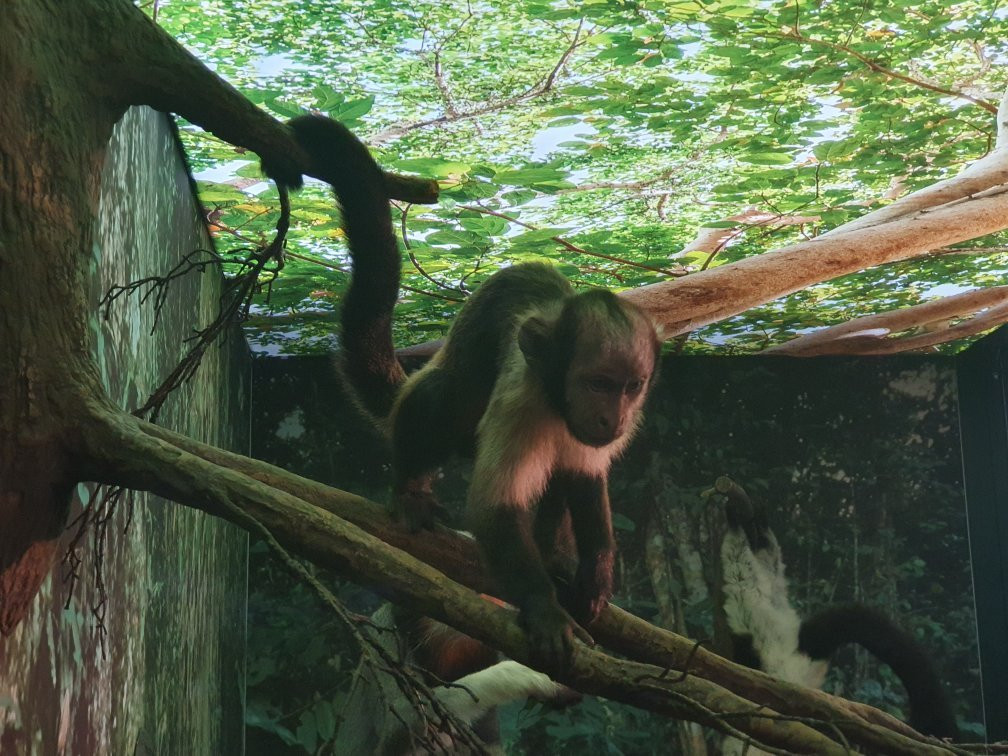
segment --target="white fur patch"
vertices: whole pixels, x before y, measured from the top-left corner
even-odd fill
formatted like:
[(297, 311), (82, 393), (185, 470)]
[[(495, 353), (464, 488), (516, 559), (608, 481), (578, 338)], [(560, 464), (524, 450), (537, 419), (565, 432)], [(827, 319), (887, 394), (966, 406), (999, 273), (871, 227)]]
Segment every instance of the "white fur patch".
[(528, 367), (518, 348), (514, 346), (506, 361), (477, 430), (477, 452), (469, 495), (469, 506), (477, 507), (502, 505), (529, 508), (543, 495), (553, 470), (562, 469), (581, 473), (590, 477), (603, 477), (607, 474), (611, 461), (622, 452), (633, 434), (633, 429), (606, 447), (596, 448), (577, 441), (570, 433), (564, 421), (549, 405), (537, 378)]
[[(763, 671), (782, 680), (818, 689), (823, 685), (828, 668), (828, 662), (814, 660), (797, 649), (801, 620), (790, 603), (780, 546), (772, 532), (766, 533), (770, 545), (754, 554), (744, 533), (737, 530), (729, 530), (722, 543), (721, 555), (725, 600), (724, 606), (729, 627), (733, 633), (751, 636), (754, 649), (762, 661)], [(725, 737), (722, 746), (722, 756), (765, 756), (766, 752), (733, 737)]]
[(769, 548), (753, 553), (743, 532), (731, 530), (724, 537), (721, 553), (727, 621), (732, 633), (752, 635), (754, 649), (763, 661), (763, 671), (784, 680), (818, 689), (823, 683), (828, 667), (826, 661), (815, 661), (798, 650), (798, 638), (801, 621), (789, 600), (788, 587), (779, 545), (772, 533), (767, 533), (770, 543)]
[(452, 687), (437, 687), (435, 692), (439, 700), (460, 719), (470, 724), (478, 719), (491, 709), (502, 704), (530, 697), (544, 701), (555, 699), (565, 690), (563, 686), (553, 681), (546, 675), (511, 660), (504, 660), (490, 667), (465, 676), (454, 682)]

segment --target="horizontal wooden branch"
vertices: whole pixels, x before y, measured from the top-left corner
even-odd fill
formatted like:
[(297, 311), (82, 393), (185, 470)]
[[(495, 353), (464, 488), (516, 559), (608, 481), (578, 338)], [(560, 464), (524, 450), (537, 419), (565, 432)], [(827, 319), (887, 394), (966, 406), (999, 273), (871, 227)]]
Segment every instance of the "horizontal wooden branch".
[[(797, 753), (838, 754), (847, 752), (843, 746), (804, 723), (759, 706), (699, 676), (670, 674), (667, 668), (637, 661), (620, 660), (577, 642), (571, 663), (560, 665), (556, 659), (531, 657), (515, 610), (488, 602), (413, 556), (387, 544), (349, 522), (290, 493), (265, 484), (244, 473), (208, 460), (219, 453), (208, 446), (200, 457), (184, 450), (197, 443), (177, 436), (177, 444), (163, 439), (166, 432), (126, 414), (103, 412), (89, 426), (86, 444), (89, 477), (151, 492), (254, 530), (262, 524), (286, 550), (370, 587), (417, 612), (439, 619), (572, 687), (674, 717), (694, 721), (732, 735), (753, 738), (756, 742)], [(881, 730), (885, 737), (913, 741)], [(247, 468), (251, 459), (238, 464)]]
[[(790, 341), (765, 349), (762, 354), (801, 356), (852, 354), (890, 354), (933, 346), (954, 339), (974, 335), (1008, 320), (1008, 285), (976, 290), (941, 298), (898, 310), (862, 317), (796, 337)], [(932, 331), (895, 339), (889, 335), (905, 330), (930, 325), (965, 316), (972, 317), (959, 323)]]
[[(443, 528), (416, 536), (389, 518), (383, 507), (363, 498), (296, 475), (274, 466), (209, 446), (156, 426), (131, 419), (144, 434), (172, 447), (158, 447), (157, 457), (178, 467), (178, 454), (192, 455), (213, 466), (188, 474), (195, 479), (232, 480), (235, 473), (270, 487), (256, 491), (242, 506), (303, 557), (341, 568), (347, 575), (360, 577), (362, 570), (352, 562), (359, 558), (371, 565), (366, 582), (402, 599), (409, 584), (412, 590), (435, 590), (429, 579), (412, 583), (385, 571), (403, 570), (402, 564), (387, 561), (374, 567), (371, 555), (343, 556), (342, 528), (355, 526), (432, 565), (448, 577), (481, 592), (493, 592), (493, 587), (482, 570), (474, 541), (463, 534)], [(659, 629), (612, 606), (589, 629), (600, 642), (656, 669), (686, 669), (691, 677), (711, 682), (743, 700), (796, 716), (830, 722), (851, 741), (885, 753), (948, 753), (936, 742), (914, 733), (908, 726), (876, 710), (778, 680), (734, 664), (677, 635)], [(524, 642), (499, 629), (490, 638), (480, 628), (485, 619), (477, 604), (465, 603), (467, 609), (446, 610), (441, 599), (413, 597), (408, 604), (493, 644), (520, 661), (526, 661)], [(615, 694), (598, 683), (597, 657), (590, 657), (589, 669), (569, 677), (562, 675), (556, 678), (577, 688), (636, 703), (632, 693), (617, 686)], [(160, 477), (160, 467), (145, 457), (139, 483), (154, 472)], [(372, 542), (365, 548), (356, 533), (348, 553), (384, 548)], [(195, 504), (192, 492), (160, 490), (161, 494), (189, 499), (183, 503)], [(325, 518), (316, 508), (337, 516), (337, 522)], [(645, 707), (661, 710), (657, 701), (648, 700)], [(175, 471), (168, 470), (169, 486), (175, 485)], [(446, 586), (437, 585), (434, 596), (442, 596)], [(218, 515), (220, 509), (195, 502)], [(464, 615), (469, 608), (475, 612), (470, 618)], [(760, 737), (774, 737), (761, 731)]]

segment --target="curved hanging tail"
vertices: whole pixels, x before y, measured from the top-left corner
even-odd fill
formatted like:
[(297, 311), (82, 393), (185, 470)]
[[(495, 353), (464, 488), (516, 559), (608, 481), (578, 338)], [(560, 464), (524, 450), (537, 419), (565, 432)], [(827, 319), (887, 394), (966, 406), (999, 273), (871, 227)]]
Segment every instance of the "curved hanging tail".
[(803, 621), (799, 633), (799, 650), (814, 659), (827, 661), (839, 647), (848, 643), (859, 644), (892, 669), (906, 688), (910, 706), (909, 724), (921, 733), (955, 740), (958, 735), (955, 717), (938, 676), (932, 657), (909, 633), (895, 625), (893, 621), (880, 611), (863, 605), (853, 604), (828, 608)]
[(342, 124), (321, 116), (302, 116), (288, 122), (300, 145), (312, 158), (316, 176), (331, 184), (340, 203), (352, 262), (352, 277), (342, 305), (342, 351), (340, 366), (363, 409), (379, 420), (388, 415), (398, 390), (405, 380), (405, 373), (396, 358), (392, 341), (392, 317), (399, 290), (401, 264), (382, 173), (366, 147)]

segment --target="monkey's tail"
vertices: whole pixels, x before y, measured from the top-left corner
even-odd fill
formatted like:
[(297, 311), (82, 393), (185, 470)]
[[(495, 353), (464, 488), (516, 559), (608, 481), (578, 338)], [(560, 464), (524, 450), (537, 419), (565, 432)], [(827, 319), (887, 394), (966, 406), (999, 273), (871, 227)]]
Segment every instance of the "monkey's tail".
[(799, 650), (814, 659), (827, 661), (839, 647), (848, 643), (858, 643), (892, 669), (906, 688), (910, 706), (910, 725), (921, 733), (955, 740), (958, 736), (956, 720), (931, 656), (912, 635), (896, 625), (887, 615), (873, 608), (858, 604), (848, 604), (828, 608), (803, 621), (799, 633)]
[(392, 338), (392, 317), (399, 290), (401, 262), (390, 213), (390, 206), (381, 171), (365, 146), (342, 124), (321, 116), (301, 116), (288, 123), (301, 146), (312, 158), (319, 177), (331, 184), (341, 207), (352, 264), (351, 280), (342, 305), (342, 336), (340, 366), (363, 409), (379, 420), (388, 416), (396, 395), (406, 376), (395, 355)]

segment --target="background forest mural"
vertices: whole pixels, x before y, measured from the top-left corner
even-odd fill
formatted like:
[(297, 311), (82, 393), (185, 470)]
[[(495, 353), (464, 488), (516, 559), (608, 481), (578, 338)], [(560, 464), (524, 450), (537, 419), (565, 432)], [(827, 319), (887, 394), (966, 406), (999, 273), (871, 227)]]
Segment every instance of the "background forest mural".
[[(727, 474), (765, 507), (783, 551), (793, 604), (803, 617), (831, 604), (858, 601), (882, 608), (933, 652), (965, 738), (983, 737), (974, 611), (961, 472), (954, 372), (950, 362), (935, 358), (827, 359), (667, 357), (639, 439), (613, 470), (611, 496), (620, 547), (618, 605), (665, 627), (712, 644), (715, 636), (717, 555), (724, 526), (723, 506), (708, 492), (717, 476)], [(258, 580), (251, 601), (249, 727), (257, 739), (270, 732), (294, 751), (313, 751), (334, 734), (354, 655), (313, 597), (256, 547)], [(385, 498), (386, 453), (344, 399), (325, 359), (263, 359), (256, 362), (257, 454), (323, 480)], [(698, 739), (679, 725), (612, 702), (588, 697), (581, 704), (557, 712), (537, 703), (508, 707), (501, 718), (505, 734), (519, 753), (653, 753), (655, 738), (673, 738), (684, 753), (702, 753)], [(867, 654), (850, 647), (837, 655), (825, 688), (906, 717), (906, 700), (898, 679)], [(441, 484), (446, 500), (458, 506), (464, 497), (464, 470), (450, 469)], [(362, 612), (374, 607), (378, 599), (354, 586), (341, 585), (342, 595)], [(333, 632), (318, 636), (306, 615)]]

